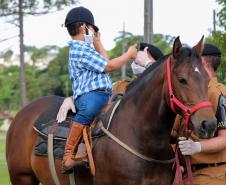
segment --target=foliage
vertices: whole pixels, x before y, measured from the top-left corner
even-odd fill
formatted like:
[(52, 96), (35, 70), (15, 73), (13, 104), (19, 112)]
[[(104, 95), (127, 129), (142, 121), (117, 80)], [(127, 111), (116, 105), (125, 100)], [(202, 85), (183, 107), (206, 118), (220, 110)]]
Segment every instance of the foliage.
[(58, 47), (56, 46), (44, 46), (46, 47), (38, 48), (34, 47), (30, 52), (31, 52), (31, 58), (34, 63), (35, 63), (41, 59), (43, 59), (49, 56), (50, 56), (51, 53), (53, 53), (53, 54), (57, 52), (58, 51)]
[(7, 167), (5, 155), (5, 143), (6, 143), (5, 141), (6, 133), (0, 131), (0, 185), (3, 185), (10, 184), (10, 181)]
[(218, 47), (221, 51), (222, 54), (221, 59), (221, 64), (217, 71), (217, 75), (219, 80), (224, 83), (226, 84), (226, 34), (219, 31), (214, 33), (208, 38), (207, 37), (207, 41), (205, 42), (218, 46)]
[(58, 54), (49, 64), (48, 68), (44, 71), (42, 73), (39, 77), (39, 86), (42, 87), (42, 96), (51, 95), (67, 96), (71, 95), (71, 83), (69, 79), (68, 78), (68, 67), (67, 69), (68, 63), (68, 49), (69, 48), (65, 47), (61, 49), (60, 49)]
[[(27, 64), (25, 73), (26, 75), (28, 91), (28, 95), (29, 101), (31, 101), (41, 96), (53, 95), (66, 96), (70, 96), (72, 92), (71, 91), (71, 83), (68, 77), (67, 67), (68, 63), (68, 48), (66, 47), (60, 49), (56, 57), (49, 63), (48, 68), (41, 70), (36, 67), (32, 65), (32, 66)], [(19, 67), (17, 66), (3, 67), (3, 65), (0, 69), (0, 86), (1, 90), (0, 103), (0, 107), (5, 110), (14, 110), (19, 108), (20, 98), (19, 100), (20, 95), (19, 78)]]
[(220, 10), (217, 15), (218, 15), (218, 24), (220, 29), (218, 31), (210, 33), (210, 35), (206, 40), (207, 43), (211, 43), (217, 46), (221, 51), (222, 55), (221, 60), (221, 64), (217, 71), (217, 74), (218, 78), (221, 82), (226, 84), (226, 0), (217, 0), (217, 1), (222, 8)]
[(220, 11), (218, 12), (219, 22), (219, 26), (223, 28), (224, 31), (226, 31), (226, 0), (216, 0), (218, 4), (222, 7)]
[(5, 52), (1, 52), (0, 54), (0, 58), (3, 58), (5, 62), (6, 61), (10, 61), (11, 58), (13, 54), (13, 51), (10, 49)]
[(169, 35), (155, 34), (154, 37), (154, 45), (160, 49), (165, 55), (170, 53), (172, 49), (173, 42), (175, 39), (175, 37)]
[[(65, 6), (73, 5), (73, 4), (77, 3), (77, 0), (65, 0), (61, 1), (55, 0), (32, 0), (24, 0), (20, 2), (24, 3), (22, 5), (22, 6), (24, 13), (24, 15), (36, 15), (45, 14), (49, 12), (50, 11), (55, 11), (61, 9)], [(19, 1), (17, 0), (1, 0), (0, 3), (1, 12), (0, 15), (3, 16), (7, 16), (18, 15), (19, 11), (18, 13)]]
[(18, 107), (19, 102), (19, 98), (18, 98), (20, 94), (19, 93), (19, 69), (17, 66), (14, 66), (10, 67), (1, 67), (0, 70), (0, 87), (1, 91), (0, 102), (0, 107), (4, 109), (9, 110), (17, 109)]

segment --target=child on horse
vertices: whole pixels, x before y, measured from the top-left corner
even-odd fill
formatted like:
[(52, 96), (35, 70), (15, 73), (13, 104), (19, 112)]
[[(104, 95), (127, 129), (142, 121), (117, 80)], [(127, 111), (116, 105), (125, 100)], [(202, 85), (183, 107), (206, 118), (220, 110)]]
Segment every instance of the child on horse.
[(68, 66), (69, 72), (69, 76), (72, 81), (73, 100), (77, 110), (77, 112), (71, 125), (65, 148), (63, 160), (63, 173), (73, 168), (79, 162), (72, 159), (72, 157), (77, 151), (79, 143), (82, 137), (82, 130), (91, 123), (97, 114), (107, 103), (111, 95), (112, 89), (112, 83), (108, 75), (108, 73), (120, 68), (123, 65), (127, 63), (131, 59), (136, 57), (137, 50), (135, 45), (130, 47), (127, 52), (120, 56), (111, 60), (108, 59), (108, 55), (102, 44), (100, 37), (99, 29), (95, 24), (93, 15), (90, 10), (83, 7), (76, 7), (69, 11), (66, 17), (65, 25), (72, 39), (69, 43), (69, 62)]

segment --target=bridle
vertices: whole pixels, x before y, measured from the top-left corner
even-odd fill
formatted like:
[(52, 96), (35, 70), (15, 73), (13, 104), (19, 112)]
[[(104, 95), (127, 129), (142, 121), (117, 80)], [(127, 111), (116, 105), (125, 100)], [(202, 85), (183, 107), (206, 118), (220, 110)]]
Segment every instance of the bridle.
[[(211, 107), (212, 105), (210, 101), (204, 101), (200, 103), (197, 104), (191, 108), (186, 107), (181, 101), (177, 99), (173, 93), (171, 79), (171, 74), (170, 67), (171, 61), (170, 57), (168, 57), (167, 62), (167, 76), (168, 86), (170, 101), (170, 107), (173, 112), (177, 113), (174, 105), (176, 104), (179, 108), (185, 112), (185, 119), (184, 117), (187, 127), (190, 120), (190, 116), (198, 110), (205, 107)], [(203, 57), (202, 60), (204, 60)]]
[[(198, 110), (205, 107), (211, 107), (212, 105), (210, 101), (204, 101), (200, 103), (197, 104), (191, 108), (189, 108), (183, 104), (180, 100), (177, 99), (173, 93), (171, 79), (171, 73), (170, 69), (171, 59), (172, 58), (168, 57), (167, 62), (167, 76), (168, 86), (170, 101), (170, 107), (173, 112), (177, 113), (175, 107), (176, 104), (181, 110), (185, 112), (185, 117), (184, 117), (186, 125), (186, 134), (187, 140), (189, 136), (188, 133), (188, 123), (189, 125), (191, 115), (197, 111)], [(182, 174), (180, 166), (179, 159), (178, 149), (177, 147), (175, 152), (176, 154), (176, 159), (177, 173), (179, 180), (179, 184), (182, 185), (183, 185), (183, 181)], [(189, 156), (185, 156), (185, 159), (188, 176), (190, 184), (192, 185), (194, 184), (192, 175), (190, 158)], [(204, 62), (204, 58), (202, 56), (201, 61), (202, 59), (202, 63)]]

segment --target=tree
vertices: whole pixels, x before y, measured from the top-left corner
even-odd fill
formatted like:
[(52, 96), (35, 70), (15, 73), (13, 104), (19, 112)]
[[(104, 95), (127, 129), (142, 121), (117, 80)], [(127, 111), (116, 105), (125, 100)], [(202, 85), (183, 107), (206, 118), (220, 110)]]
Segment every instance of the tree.
[(62, 1), (54, 0), (6, 0), (1, 0), (0, 2), (0, 6), (1, 10), (0, 15), (2, 17), (8, 17), (13, 18), (13, 20), (9, 21), (19, 27), (19, 34), (20, 42), (19, 46), (20, 50), (20, 85), (21, 103), (21, 107), (25, 106), (28, 102), (27, 97), (27, 93), (25, 75), (24, 70), (25, 72), (24, 57), (24, 33), (23, 20), (24, 16), (29, 15), (40, 15), (48, 13), (51, 11), (54, 11), (62, 9), (65, 6), (73, 5), (79, 1), (77, 0), (64, 0)]
[(6, 61), (10, 61), (13, 54), (13, 51), (10, 49), (5, 52), (1, 53), (0, 54), (0, 58), (3, 58), (5, 62)]

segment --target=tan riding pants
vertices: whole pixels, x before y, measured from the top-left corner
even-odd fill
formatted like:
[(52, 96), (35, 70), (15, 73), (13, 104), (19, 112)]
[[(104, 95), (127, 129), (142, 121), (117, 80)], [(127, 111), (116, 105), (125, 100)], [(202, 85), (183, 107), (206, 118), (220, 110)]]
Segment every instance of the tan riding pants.
[[(226, 185), (226, 165), (221, 165), (221, 166), (205, 168), (198, 170), (193, 172), (193, 175), (194, 185)], [(189, 182), (189, 180), (187, 176), (185, 176), (184, 179), (184, 185), (190, 185)], [(176, 177), (174, 181), (173, 185), (179, 185), (177, 177)]]

